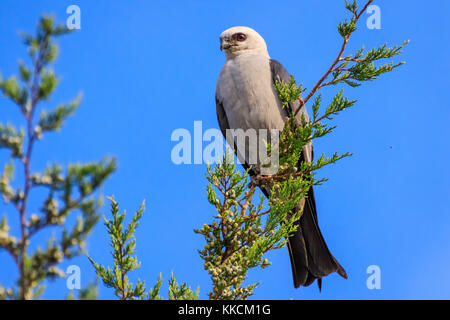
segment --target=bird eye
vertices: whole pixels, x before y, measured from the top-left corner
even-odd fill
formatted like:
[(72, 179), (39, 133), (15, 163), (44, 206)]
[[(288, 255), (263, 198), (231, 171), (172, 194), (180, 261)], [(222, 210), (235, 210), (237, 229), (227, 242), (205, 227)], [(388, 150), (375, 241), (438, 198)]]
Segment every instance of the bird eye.
[(242, 33), (238, 33), (236, 36), (236, 40), (241, 42), (246, 40), (246, 35)]

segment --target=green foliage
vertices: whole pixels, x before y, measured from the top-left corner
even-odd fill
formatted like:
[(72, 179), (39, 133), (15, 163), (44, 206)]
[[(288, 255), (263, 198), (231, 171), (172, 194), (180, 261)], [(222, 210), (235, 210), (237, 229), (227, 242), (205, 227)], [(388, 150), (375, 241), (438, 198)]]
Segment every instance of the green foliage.
[(25, 134), (23, 130), (18, 131), (15, 127), (9, 124), (3, 125), (0, 122), (0, 148), (5, 148), (10, 150), (13, 157), (19, 158), (23, 156), (23, 150), (24, 138)]
[(98, 288), (97, 281), (95, 281), (91, 283), (86, 287), (81, 289), (78, 293), (78, 297), (76, 298), (73, 292), (74, 291), (70, 291), (66, 298), (66, 300), (97, 300), (98, 296)]
[(59, 81), (53, 71), (54, 70), (48, 70), (44, 68), (42, 68), (41, 73), (41, 81), (39, 85), (38, 91), (38, 95), (39, 99), (43, 100), (47, 99), (54, 90), (58, 84), (60, 82)]
[(392, 58), (401, 53), (403, 48), (409, 41), (405, 41), (401, 45), (390, 48), (385, 44), (377, 48), (364, 53), (364, 46), (354, 54), (343, 57), (343, 53), (351, 35), (357, 30), (357, 23), (362, 14), (374, 0), (367, 1), (362, 10), (358, 11), (358, 6), (356, 0), (351, 3), (346, 2), (345, 8), (353, 15), (350, 20), (346, 20), (338, 25), (338, 32), (343, 38), (343, 44), (339, 56), (325, 77), (331, 74), (331, 80), (325, 83), (321, 83), (320, 87), (327, 85), (332, 85), (344, 83), (352, 87), (360, 86), (362, 82), (368, 81), (376, 79), (383, 74), (392, 71), (401, 65), (405, 62), (383, 64), (379, 66), (375, 66), (375, 62), (379, 60)]
[[(141, 300), (145, 299), (154, 300), (163, 300), (159, 294), (162, 284), (162, 278), (160, 274), (156, 283), (152, 289), (146, 292), (145, 282), (138, 279), (134, 286), (128, 276), (129, 273), (139, 268), (141, 264), (135, 255), (136, 241), (134, 234), (144, 213), (144, 201), (133, 216), (131, 221), (124, 229), (124, 220), (127, 212), (119, 213), (119, 204), (112, 198), (108, 198), (111, 202), (112, 221), (104, 218), (106, 228), (111, 240), (109, 245), (113, 248), (112, 255), (114, 263), (114, 267), (106, 267), (97, 263), (90, 256), (89, 259), (95, 269), (96, 273), (107, 287), (113, 288), (117, 297), (122, 300)], [(170, 300), (191, 300), (198, 299), (198, 288), (194, 293), (186, 283), (179, 285), (171, 273), (168, 295)]]
[(2, 81), (1, 76), (0, 79), (0, 88), (5, 96), (9, 98), (14, 101), (14, 102), (20, 106), (24, 106), (28, 99), (28, 90), (25, 88), (20, 86), (15, 76), (12, 76), (6, 80)]
[(304, 90), (301, 85), (298, 87), (295, 80), (293, 76), (291, 76), (290, 82), (284, 85), (278, 82), (276, 82), (274, 86), (282, 102), (283, 108), (287, 107), (289, 103), (289, 101), (294, 101), (298, 99)]
[[(251, 296), (258, 283), (245, 284), (249, 269), (257, 267), (264, 268), (271, 264), (264, 256), (267, 252), (284, 247), (288, 238), (297, 228), (296, 221), (300, 218), (302, 210), (300, 206), (301, 202), (307, 195), (309, 189), (312, 185), (321, 183), (323, 180), (316, 180), (312, 172), (345, 156), (334, 156), (330, 158), (321, 158), (316, 162), (302, 168), (306, 172), (300, 173), (293, 164), (297, 164), (303, 147), (312, 139), (303, 133), (307, 128), (299, 127), (291, 131), (288, 123), (286, 131), (281, 136), (280, 148), (286, 148), (290, 149), (280, 159), (280, 170), (276, 175), (263, 177), (259, 176), (249, 184), (247, 172), (239, 172), (229, 153), (225, 155), (221, 163), (214, 167), (208, 166), (207, 178), (209, 183), (207, 189), (208, 200), (215, 208), (217, 212), (212, 223), (203, 225), (201, 229), (193, 231), (204, 236), (206, 244), (203, 249), (199, 251), (201, 257), (204, 261), (204, 267), (210, 274), (213, 286), (209, 295), (209, 299), (246, 299)], [(257, 201), (253, 201), (257, 186), (263, 187), (270, 184), (272, 191), (267, 204), (261, 194)]]
[[(236, 170), (236, 164), (229, 160), (226, 154), (221, 164), (213, 168), (208, 165), (208, 171), (207, 178), (209, 182), (207, 190), (208, 200), (216, 209), (218, 213), (211, 224), (204, 224), (202, 228), (194, 231), (204, 236), (206, 243), (205, 248), (199, 251), (201, 257), (204, 261), (204, 267), (209, 273), (214, 286), (209, 294), (209, 299), (247, 299), (252, 293), (257, 284), (242, 285), (247, 276), (248, 269), (259, 266), (266, 266), (266, 261), (262, 260), (262, 255), (269, 247), (253, 246), (257, 241), (257, 236), (263, 233), (263, 227), (261, 223), (262, 205), (263, 198), (257, 205), (251, 203), (255, 190), (246, 191), (248, 176), (246, 172), (242, 173)], [(220, 191), (220, 197), (215, 191)]]
[(373, 80), (378, 78), (382, 74), (392, 71), (399, 66), (403, 65), (405, 62), (383, 64), (379, 66), (375, 66), (374, 62), (383, 59), (388, 59), (400, 54), (402, 49), (409, 41), (405, 41), (401, 45), (387, 48), (385, 44), (376, 49), (373, 49), (364, 54), (364, 46), (354, 54), (340, 59), (341, 63), (334, 68), (332, 74), (332, 79), (326, 84), (334, 85), (340, 83), (344, 83), (352, 87), (356, 87), (361, 85), (361, 82)]
[(168, 294), (169, 300), (197, 300), (199, 297), (199, 289), (198, 286), (195, 292), (194, 292), (188, 287), (186, 283), (182, 283), (181, 285), (177, 283), (174, 276), (172, 271), (169, 281), (169, 287)]
[[(102, 198), (96, 195), (99, 188), (116, 168), (116, 161), (112, 158), (105, 158), (98, 162), (68, 165), (66, 169), (56, 164), (50, 165), (42, 172), (33, 172), (32, 164), (33, 148), (36, 142), (43, 137), (41, 133), (59, 130), (66, 118), (73, 114), (81, 100), (79, 95), (73, 102), (57, 106), (54, 110), (42, 112), (39, 120), (35, 119), (36, 110), (40, 109), (40, 102), (49, 99), (59, 81), (50, 65), (57, 58), (58, 48), (52, 41), (54, 37), (67, 33), (67, 29), (61, 25), (54, 26), (53, 17), (43, 16), (40, 21), (35, 36), (23, 34), (24, 41), (27, 46), (32, 66), (28, 68), (24, 62), (19, 61), (19, 82), (14, 75), (6, 80), (0, 79), (0, 88), (2, 93), (17, 105), (25, 120), (26, 128), (19, 130), (11, 124), (0, 124), (0, 148), (10, 150), (11, 158), (0, 175), (0, 193), (5, 203), (9, 203), (17, 213), (4, 216), (0, 225), (0, 249), (9, 253), (17, 267), (19, 275), (16, 288), (4, 288), (0, 286), (0, 299), (29, 299), (38, 298), (44, 291), (44, 281), (64, 276), (64, 272), (57, 267), (65, 259), (69, 259), (84, 253), (86, 239), (99, 218), (99, 211), (102, 204)], [(31, 192), (39, 187), (46, 192), (39, 212), (30, 212), (27, 206)], [(45, 247), (39, 246), (31, 253), (29, 249), (30, 243), (36, 233), (51, 228), (55, 235), (49, 238)], [(14, 233), (10, 231), (7, 217), (19, 217), (19, 231)], [(14, 179), (14, 170), (17, 166), (23, 168), (23, 185)], [(72, 212), (78, 212), (75, 225), (71, 226), (66, 222)], [(92, 297), (91, 293), (86, 292), (83, 296)]]
[(50, 112), (42, 111), (39, 122), (40, 130), (45, 131), (59, 130), (62, 125), (64, 120), (75, 112), (81, 101), (81, 93), (71, 103), (58, 105), (56, 109)]
[[(279, 168), (277, 174), (265, 176), (256, 175), (249, 181), (247, 172), (239, 172), (229, 154), (224, 157), (223, 161), (213, 168), (208, 166), (207, 181), (207, 198), (217, 212), (210, 224), (204, 224), (202, 228), (194, 231), (202, 235), (206, 242), (204, 247), (199, 253), (212, 280), (212, 289), (209, 293), (209, 299), (246, 299), (252, 295), (258, 283), (246, 283), (248, 271), (252, 268), (269, 266), (270, 262), (264, 257), (267, 252), (281, 248), (286, 244), (288, 237), (299, 227), (296, 223), (301, 216), (304, 202), (312, 185), (319, 185), (328, 179), (316, 177), (316, 171), (343, 158), (348, 157), (352, 153), (335, 153), (330, 156), (322, 155), (312, 162), (300, 161), (304, 149), (310, 145), (313, 140), (331, 133), (337, 126), (331, 126), (328, 122), (341, 112), (353, 106), (356, 102), (345, 97), (343, 90), (337, 93), (329, 104), (323, 109), (321, 93), (316, 96), (312, 105), (312, 118), (307, 120), (304, 114), (299, 112), (321, 87), (342, 83), (355, 87), (366, 81), (375, 79), (382, 74), (393, 70), (403, 63), (390, 63), (378, 67), (373, 64), (376, 60), (394, 58), (407, 43), (387, 49), (386, 44), (379, 48), (371, 50), (364, 54), (364, 47), (352, 56), (342, 57), (351, 34), (357, 29), (357, 21), (373, 0), (369, 0), (360, 12), (356, 1), (344, 5), (353, 17), (339, 24), (338, 30), (344, 41), (338, 56), (329, 69), (303, 99), (301, 95), (305, 90), (301, 83), (298, 87), (293, 76), (288, 83), (275, 82), (274, 87), (281, 100), (283, 108), (292, 107), (293, 111), (287, 120), (279, 138)], [(253, 201), (257, 186), (271, 193), (266, 202), (260, 194), (259, 200)]]
[[(319, 90), (324, 86), (342, 84), (356, 87), (367, 81), (371, 81), (403, 64), (390, 62), (378, 65), (380, 61), (393, 58), (400, 54), (407, 42), (393, 47), (382, 46), (365, 52), (364, 47), (350, 55), (345, 55), (345, 50), (362, 14), (374, 0), (369, 0), (360, 11), (356, 1), (346, 2), (345, 7), (352, 16), (340, 23), (337, 28), (343, 42), (337, 57), (326, 72), (303, 99), (302, 94), (307, 90), (292, 77), (288, 83), (276, 83), (274, 87), (282, 102), (283, 108), (294, 107), (280, 136), (279, 170), (276, 174), (265, 176), (258, 175), (249, 179), (248, 173), (239, 171), (228, 152), (220, 164), (214, 167), (208, 166), (207, 198), (217, 211), (212, 222), (195, 231), (203, 236), (206, 243), (199, 253), (212, 281), (212, 287), (209, 293), (209, 299), (246, 299), (253, 294), (259, 283), (247, 283), (248, 271), (254, 268), (266, 268), (271, 264), (266, 257), (267, 252), (284, 247), (287, 239), (298, 227), (297, 222), (302, 213), (304, 201), (311, 186), (322, 184), (327, 179), (316, 177), (316, 171), (349, 155), (351, 153), (322, 155), (312, 162), (300, 162), (303, 151), (313, 140), (330, 134), (336, 127), (328, 123), (337, 115), (357, 103), (345, 97), (342, 89), (324, 108)], [(16, 105), (26, 120), (25, 128), (20, 128), (8, 123), (0, 122), (0, 148), (8, 151), (11, 157), (0, 174), (0, 192), (3, 200), (18, 212), (20, 231), (11, 230), (9, 222), (14, 215), (5, 215), (0, 221), (0, 250), (5, 250), (16, 264), (19, 275), (17, 287), (5, 288), (0, 285), (0, 299), (32, 299), (42, 296), (45, 280), (65, 276), (58, 266), (62, 261), (84, 253), (86, 238), (98, 220), (102, 199), (96, 196), (98, 189), (116, 168), (116, 160), (108, 158), (88, 164), (72, 164), (64, 168), (57, 164), (48, 165), (42, 172), (34, 172), (31, 166), (34, 143), (43, 138), (43, 133), (57, 131), (79, 106), (81, 95), (70, 102), (61, 104), (50, 110), (40, 110), (40, 103), (49, 99), (60, 81), (51, 66), (60, 52), (52, 38), (70, 32), (64, 25), (55, 25), (52, 17), (42, 16), (35, 35), (22, 34), (31, 60), (31, 67), (19, 60), (18, 75), (3, 79), (0, 74), (0, 91)], [(111, 199), (112, 220), (104, 219), (111, 241), (114, 267), (106, 267), (89, 259), (105, 285), (112, 288), (119, 299), (163, 299), (160, 294), (163, 282), (161, 274), (152, 288), (147, 291), (144, 281), (131, 282), (129, 276), (141, 266), (135, 254), (136, 245), (135, 232), (144, 211), (144, 203), (125, 227), (126, 212), (119, 213), (119, 204)], [(198, 287), (194, 292), (186, 283), (178, 284), (172, 273), (168, 283), (168, 300), (198, 300)], [(51, 227), (57, 235), (49, 238), (45, 246), (30, 252), (29, 245), (35, 233)], [(38, 214), (30, 212), (27, 206), (31, 191), (38, 187), (47, 191)], [(97, 295), (96, 284), (91, 284), (79, 293), (79, 299), (95, 299)], [(306, 119), (300, 111), (317, 92), (312, 106), (312, 119)], [(17, 167), (23, 168), (23, 185), (16, 181), (14, 173)], [(76, 223), (71, 227), (66, 223), (71, 212), (78, 212)], [(266, 200), (258, 189), (270, 190), (270, 197)], [(76, 299), (71, 292), (66, 299)], [(39, 108), (40, 116), (35, 120)]]
[(159, 294), (163, 281), (162, 276), (163, 275), (159, 274), (157, 281), (154, 286), (154, 287), (149, 290), (148, 295), (148, 300), (162, 300), (162, 297), (159, 296)]
[[(204, 262), (204, 268), (210, 274), (213, 286), (209, 294), (209, 299), (242, 300), (251, 296), (258, 283), (245, 284), (249, 269), (257, 267), (264, 268), (271, 264), (264, 256), (269, 251), (279, 249), (285, 246), (287, 239), (297, 228), (296, 221), (300, 218), (302, 211), (301, 201), (306, 197), (311, 186), (322, 183), (325, 179), (315, 179), (314, 171), (334, 162), (350, 154), (340, 155), (336, 154), (328, 158), (323, 156), (313, 163), (304, 163), (300, 169), (296, 167), (303, 147), (311, 141), (311, 137), (305, 134), (310, 128), (299, 127), (291, 131), (289, 122), (280, 138), (280, 149), (289, 151), (280, 155), (280, 168), (278, 174), (271, 176), (258, 176), (249, 184), (248, 173), (238, 171), (234, 162), (230, 160), (230, 154), (224, 156), (222, 162), (214, 167), (208, 166), (207, 178), (209, 182), (207, 189), (208, 200), (215, 208), (217, 212), (212, 223), (203, 225), (201, 229), (193, 231), (204, 236), (206, 244), (199, 253)], [(257, 186), (263, 187), (271, 185), (272, 192), (266, 204), (261, 193), (257, 201), (253, 200)]]
[[(337, 28), (339, 33), (344, 39), (347, 38), (357, 29), (356, 26), (358, 19), (358, 8), (356, 0), (355, 0), (351, 3), (349, 3), (345, 0), (345, 8), (352, 13), (352, 16), (350, 20), (345, 19), (345, 21), (344, 22), (340, 22)], [(371, 0), (367, 3), (370, 3), (374, 0)]]
[(128, 225), (126, 229), (123, 229), (123, 222), (126, 212), (119, 214), (119, 207), (117, 202), (113, 198), (109, 198), (111, 202), (111, 212), (113, 216), (112, 220), (105, 219), (105, 224), (108, 232), (111, 238), (110, 246), (113, 248), (114, 268), (110, 269), (99, 265), (89, 258), (95, 269), (97, 274), (103, 281), (106, 286), (114, 288), (117, 297), (124, 300), (129, 299), (143, 298), (145, 294), (145, 285), (143, 281), (138, 280), (135, 287), (130, 281), (127, 275), (129, 272), (139, 268), (140, 264), (134, 255), (136, 244), (134, 233), (138, 225), (139, 220), (142, 216), (144, 212), (144, 201), (133, 216), (132, 220)]

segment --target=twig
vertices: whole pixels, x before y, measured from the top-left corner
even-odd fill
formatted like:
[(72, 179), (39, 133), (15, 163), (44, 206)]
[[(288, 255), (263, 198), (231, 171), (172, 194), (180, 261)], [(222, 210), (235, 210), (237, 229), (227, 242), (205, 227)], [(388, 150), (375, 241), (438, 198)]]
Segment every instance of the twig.
[(35, 61), (34, 69), (33, 82), (31, 89), (31, 101), (30, 110), (26, 110), (26, 107), (24, 107), (27, 125), (27, 150), (25, 156), (21, 158), (24, 166), (24, 196), (20, 207), (18, 207), (20, 219), (21, 238), (20, 245), (19, 274), (20, 272), (20, 298), (23, 300), (27, 298), (27, 294), (28, 288), (25, 279), (25, 271), (24, 260), (25, 260), (29, 236), (26, 230), (26, 209), (29, 192), (32, 186), (32, 183), (30, 177), (31, 172), (30, 167), (33, 147), (36, 137), (33, 130), (33, 117), (36, 106), (39, 100), (39, 81), (42, 69), (42, 62), (44, 53), (47, 48), (49, 40), (49, 34), (45, 34), (45, 38), (40, 47), (38, 55)]
[(244, 198), (246, 199), (244, 203), (241, 205), (240, 203), (241, 209), (241, 216), (244, 216), (248, 208), (248, 207), (252, 200), (254, 193), (256, 189), (256, 185), (252, 185), (247, 196)]
[[(311, 90), (305, 99), (299, 98), (300, 104), (293, 114), (296, 116), (300, 110), (316, 92), (319, 88), (323, 87), (322, 84), (334, 70), (334, 69), (341, 59), (347, 45), (350, 37), (354, 31), (348, 34), (344, 39), (337, 57), (333, 63), (324, 75), (320, 79)], [(369, 0), (365, 5), (361, 11), (356, 15), (355, 20), (355, 24), (357, 23), (362, 14), (373, 1), (374, 0)]]

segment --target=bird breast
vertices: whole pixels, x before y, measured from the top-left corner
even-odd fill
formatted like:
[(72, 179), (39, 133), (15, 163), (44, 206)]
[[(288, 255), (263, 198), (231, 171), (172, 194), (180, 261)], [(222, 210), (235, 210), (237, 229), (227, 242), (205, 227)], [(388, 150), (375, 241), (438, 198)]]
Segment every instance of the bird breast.
[(241, 129), (245, 130), (252, 128), (257, 130), (262, 129), (277, 129), (282, 130), (284, 125), (284, 111), (282, 110), (281, 103), (274, 88), (270, 66), (270, 61), (268, 57), (261, 55), (255, 55), (250, 54), (238, 56), (232, 59), (227, 60), (220, 74), (217, 86), (218, 99), (222, 102), (231, 129)]

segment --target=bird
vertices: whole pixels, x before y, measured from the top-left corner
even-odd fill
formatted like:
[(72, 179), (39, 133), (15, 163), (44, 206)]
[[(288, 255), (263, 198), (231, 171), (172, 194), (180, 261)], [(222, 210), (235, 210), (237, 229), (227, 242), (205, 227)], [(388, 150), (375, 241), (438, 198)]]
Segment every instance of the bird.
[[(217, 81), (215, 98), (218, 123), (222, 133), (232, 147), (236, 149), (226, 131), (240, 129), (244, 130), (255, 129), (258, 133), (258, 129), (276, 129), (281, 131), (292, 111), (299, 107), (300, 102), (291, 103), (287, 108), (283, 108), (282, 103), (274, 87), (275, 82), (289, 83), (291, 77), (281, 63), (270, 58), (265, 40), (259, 33), (249, 27), (237, 26), (223, 31), (220, 36), (220, 50), (225, 53), (226, 60), (221, 70)], [(301, 217), (296, 223), (298, 227), (295, 233), (288, 238), (287, 244), (291, 265), (294, 288), (310, 286), (316, 279), (320, 292), (322, 285), (322, 278), (335, 272), (347, 280), (347, 273), (330, 252), (319, 228), (316, 204), (312, 186), (308, 192), (308, 196), (301, 202), (299, 210), (303, 209)], [(313, 148), (311, 143), (303, 148), (300, 161), (313, 162)], [(250, 166), (246, 160), (248, 155), (240, 155), (244, 158), (241, 162), (253, 179), (258, 173), (257, 166)], [(295, 119), (300, 122), (302, 116), (309, 122), (308, 114), (303, 104)], [(270, 197), (270, 188), (262, 186), (261, 190), (266, 197)], [(234, 150), (237, 154), (242, 150)]]

